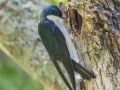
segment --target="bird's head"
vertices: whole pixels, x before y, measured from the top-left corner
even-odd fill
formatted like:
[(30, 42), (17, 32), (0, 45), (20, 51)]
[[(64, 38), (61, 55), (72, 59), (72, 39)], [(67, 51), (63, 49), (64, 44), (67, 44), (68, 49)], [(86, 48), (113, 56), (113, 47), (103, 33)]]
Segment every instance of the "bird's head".
[(54, 21), (55, 17), (62, 18), (64, 18), (62, 16), (62, 12), (61, 11), (58, 7), (54, 5), (50, 5), (50, 6), (45, 7), (42, 12), (40, 18), (41, 20), (52, 19), (52, 17)]

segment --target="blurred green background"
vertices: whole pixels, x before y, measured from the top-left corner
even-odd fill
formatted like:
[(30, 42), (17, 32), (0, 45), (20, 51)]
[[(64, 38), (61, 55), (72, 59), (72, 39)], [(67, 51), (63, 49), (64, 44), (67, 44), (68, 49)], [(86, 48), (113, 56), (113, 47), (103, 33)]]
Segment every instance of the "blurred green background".
[(39, 85), (34, 81), (33, 80), (28, 74), (24, 71), (12, 60), (4, 53), (0, 50), (0, 90), (46, 90), (45, 88)]
[(66, 3), (67, 0), (45, 0), (48, 2), (55, 5), (59, 6), (60, 1), (61, 2)]
[[(39, 16), (43, 7), (47, 5), (52, 4), (59, 6), (59, 2), (63, 2), (66, 3), (66, 0), (0, 0), (0, 44), (4, 46), (14, 58), (15, 62), (7, 55), (1, 50), (0, 51), (0, 90), (52, 90), (47, 87), (57, 88), (57, 90), (61, 90), (61, 89), (61, 88), (65, 88), (65, 86), (63, 82), (54, 68), (51, 62), (48, 61), (50, 61), (48, 56), (42, 44), (41, 44), (36, 31), (37, 31), (37, 25), (39, 21)], [(48, 72), (44, 70), (49, 69)], [(21, 66), (17, 65), (19, 63)], [(68, 90), (66, 89), (62, 89), (63, 90)], [(42, 84), (39, 82), (43, 82)], [(52, 75), (49, 74), (52, 73)], [(20, 67), (22, 66), (23, 68)]]

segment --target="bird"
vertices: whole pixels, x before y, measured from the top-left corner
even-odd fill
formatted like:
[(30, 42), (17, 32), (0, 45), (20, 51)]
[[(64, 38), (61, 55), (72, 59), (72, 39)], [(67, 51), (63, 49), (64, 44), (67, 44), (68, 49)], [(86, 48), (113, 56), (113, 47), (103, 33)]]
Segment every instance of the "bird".
[[(57, 6), (53, 5), (48, 5), (50, 6), (46, 6), (41, 13), (40, 17), (40, 21), (38, 25), (38, 32), (42, 42), (47, 51), (50, 58), (52, 62), (56, 68), (59, 74), (69, 89), (70, 90), (76, 90), (76, 84), (75, 75), (74, 71), (75, 72), (79, 73), (82, 77), (83, 79), (90, 80), (91, 78), (95, 78), (96, 76), (91, 72), (86, 69), (81, 65), (77, 62), (79, 60), (75, 60), (73, 59), (78, 59), (78, 56), (76, 50), (75, 52), (75, 47), (70, 37), (68, 32), (63, 23), (63, 17), (62, 12)], [(66, 70), (67, 73), (69, 78), (70, 78), (70, 82), (67, 79), (63, 73), (61, 67), (60, 67), (58, 62), (61, 62)], [(71, 84), (69, 83), (71, 82)]]

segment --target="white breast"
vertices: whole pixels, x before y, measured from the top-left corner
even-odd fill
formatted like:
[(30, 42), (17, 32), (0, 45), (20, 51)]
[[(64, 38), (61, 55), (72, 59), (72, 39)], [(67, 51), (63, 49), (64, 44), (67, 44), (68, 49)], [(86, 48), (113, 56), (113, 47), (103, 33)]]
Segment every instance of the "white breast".
[(79, 60), (77, 53), (77, 52), (71, 39), (70, 38), (70, 37), (63, 23), (63, 19), (60, 18), (56, 16), (50, 15), (46, 17), (48, 18), (48, 19), (53, 21), (54, 22), (57, 27), (58, 25), (58, 27), (63, 34), (65, 38), (68, 49), (71, 59), (75, 60), (77, 63)]

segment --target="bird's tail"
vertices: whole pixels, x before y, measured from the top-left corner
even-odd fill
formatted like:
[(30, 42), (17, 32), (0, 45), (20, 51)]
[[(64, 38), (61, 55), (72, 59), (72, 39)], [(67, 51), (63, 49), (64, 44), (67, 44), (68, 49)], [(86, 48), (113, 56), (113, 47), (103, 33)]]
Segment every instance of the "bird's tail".
[(82, 66), (73, 60), (72, 59), (74, 70), (78, 73), (84, 78), (82, 79), (90, 80), (91, 78), (95, 78), (96, 76), (94, 74), (87, 70)]

